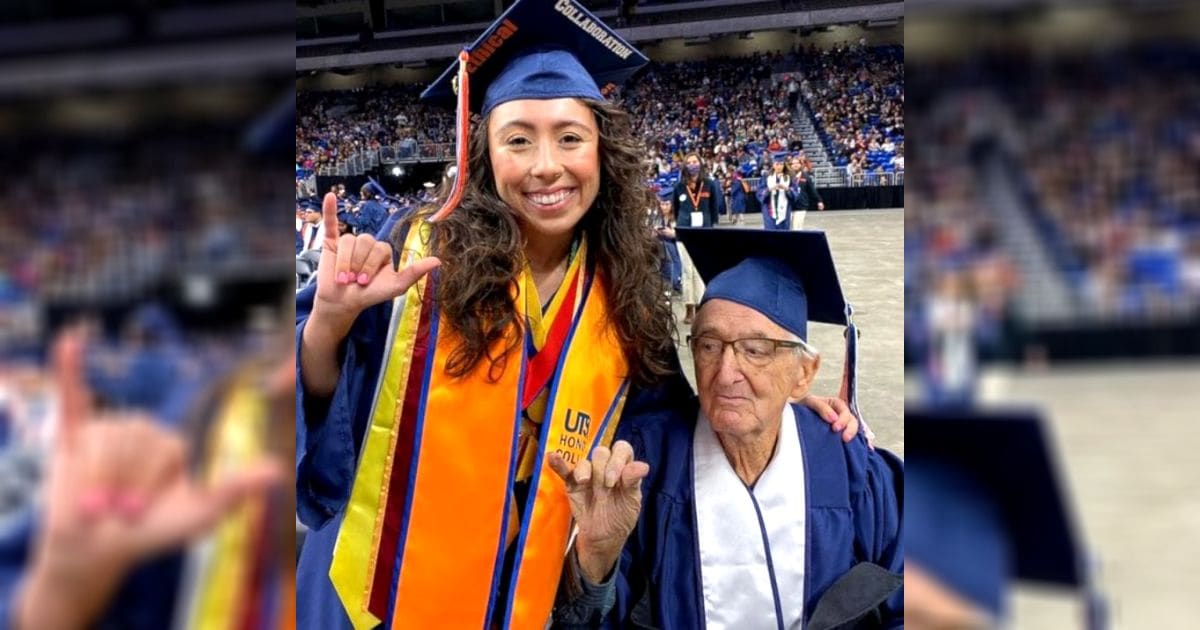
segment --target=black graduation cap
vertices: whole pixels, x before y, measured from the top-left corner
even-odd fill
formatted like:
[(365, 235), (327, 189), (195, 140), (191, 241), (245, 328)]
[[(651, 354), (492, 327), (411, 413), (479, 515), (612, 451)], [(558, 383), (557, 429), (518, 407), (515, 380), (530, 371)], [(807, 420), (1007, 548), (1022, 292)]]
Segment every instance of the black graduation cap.
[(807, 341), (807, 322), (812, 321), (846, 326), (846, 357), (842, 396), (863, 424), (865, 436), (870, 433), (858, 408), (856, 393), (857, 329), (852, 320), (853, 309), (844, 297), (826, 235), (823, 231), (717, 230), (709, 228), (676, 228), (676, 236), (685, 246), (698, 272), (707, 285), (701, 304), (712, 299), (724, 299), (747, 306), (761, 313), (785, 329)]
[(1010, 580), (1082, 589), (1088, 597), (1088, 628), (1102, 627), (1103, 605), (1089, 585), (1087, 562), (1056, 467), (1054, 453), (1039, 413), (1031, 410), (911, 409), (905, 410), (905, 559), (919, 565), (941, 583), (998, 619), (1004, 617), (1004, 593)]
[(432, 104), (457, 109), (456, 177), (454, 187), (442, 207), (430, 220), (444, 218), (458, 203), (468, 174), (466, 152), (470, 113), (486, 114), (501, 103), (522, 99), (588, 98), (602, 100), (607, 85), (622, 83), (649, 60), (614, 31), (574, 0), (518, 0), (461, 53), (458, 59), (422, 93), (421, 98)]

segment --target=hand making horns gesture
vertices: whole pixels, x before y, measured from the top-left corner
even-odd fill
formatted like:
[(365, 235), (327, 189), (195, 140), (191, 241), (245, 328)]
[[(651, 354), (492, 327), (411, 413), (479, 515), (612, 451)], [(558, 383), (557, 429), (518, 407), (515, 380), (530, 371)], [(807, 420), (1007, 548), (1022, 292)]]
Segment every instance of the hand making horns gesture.
[(162, 552), (175, 549), (211, 530), (219, 521), (249, 498), (262, 495), (282, 479), (280, 464), (269, 457), (211, 484), (199, 482), (189, 473), (187, 444), (183, 437), (145, 417), (127, 413), (103, 418), (94, 413), (82, 369), (85, 339), (81, 329), (71, 329), (59, 336), (53, 347), (53, 370), (60, 393), (60, 420), (45, 483), (45, 502), (26, 579), (13, 610), (16, 629), (70, 629), (87, 627), (100, 615), (124, 578), (136, 565)]
[(599, 584), (617, 563), (626, 540), (636, 524), (640, 512), (642, 499), (641, 482), (649, 473), (649, 464), (636, 460), (629, 442), (622, 440), (615, 443), (611, 451), (603, 446), (595, 447), (590, 460), (575, 465), (569, 464), (558, 452), (548, 455), (549, 464), (556, 474), (564, 480), (574, 519), (579, 528), (575, 543), (575, 549), (584, 577), (594, 584)]
[(337, 197), (329, 192), (323, 199), (322, 211), (325, 235), (318, 267), (317, 287), (312, 316), (337, 329), (347, 330), (359, 313), (368, 307), (402, 295), (425, 274), (437, 267), (441, 263), (435, 256), (420, 259), (399, 270), (393, 266), (392, 247), (388, 242), (376, 240), (373, 235), (365, 234), (337, 236)]

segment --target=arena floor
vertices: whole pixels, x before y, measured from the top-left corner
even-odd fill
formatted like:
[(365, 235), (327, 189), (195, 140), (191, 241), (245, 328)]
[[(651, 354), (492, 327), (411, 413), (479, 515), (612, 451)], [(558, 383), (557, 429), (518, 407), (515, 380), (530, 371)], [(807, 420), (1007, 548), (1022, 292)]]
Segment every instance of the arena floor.
[[(903, 411), (904, 389), (903, 354), (903, 211), (898, 209), (808, 212), (804, 228), (826, 230), (845, 297), (855, 308), (855, 321), (861, 332), (859, 348), (859, 400), (860, 410), (876, 434), (876, 444), (903, 456)], [(844, 360), (842, 327), (815, 323), (810, 329), (810, 341), (821, 351), (822, 361), (812, 390), (819, 395), (836, 395), (839, 391)], [(686, 374), (695, 385), (690, 352), (686, 346), (688, 327), (682, 325), (683, 307), (677, 301), (675, 307), (680, 329), (680, 355)], [(762, 229), (761, 214), (750, 214), (743, 226), (723, 225), (718, 229)]]

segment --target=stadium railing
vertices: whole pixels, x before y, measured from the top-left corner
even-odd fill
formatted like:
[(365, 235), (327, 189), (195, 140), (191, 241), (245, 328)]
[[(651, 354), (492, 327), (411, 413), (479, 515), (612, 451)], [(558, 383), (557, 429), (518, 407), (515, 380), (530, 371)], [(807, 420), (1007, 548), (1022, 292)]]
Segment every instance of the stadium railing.
[(320, 166), (316, 173), (321, 176), (334, 176), (345, 177), (362, 175), (382, 164), (400, 164), (450, 160), (454, 159), (455, 143), (431, 143), (412, 145), (397, 143), (377, 150), (373, 149), (356, 152), (345, 159), (333, 165)]
[[(817, 189), (828, 187), (864, 187), (887, 186), (904, 186), (904, 170), (881, 173), (868, 173), (851, 176), (845, 167), (838, 167), (833, 169), (815, 171)], [(754, 177), (745, 179), (753, 188), (757, 187), (762, 178)]]

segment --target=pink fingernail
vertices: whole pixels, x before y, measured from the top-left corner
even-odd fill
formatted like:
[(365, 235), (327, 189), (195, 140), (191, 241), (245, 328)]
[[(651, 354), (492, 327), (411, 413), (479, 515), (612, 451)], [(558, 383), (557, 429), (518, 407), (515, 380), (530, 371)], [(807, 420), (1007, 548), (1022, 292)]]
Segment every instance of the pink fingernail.
[(364, 272), (357, 275), (357, 282), (361, 285), (366, 285), (369, 280), (369, 275)]
[(91, 490), (84, 493), (80, 498), (79, 507), (84, 514), (89, 517), (93, 517), (97, 515), (107, 507), (108, 501), (107, 494), (100, 490)]
[(348, 280), (348, 276), (347, 272), (338, 272), (336, 279), (337, 284), (346, 284)]
[(146, 506), (146, 500), (139, 494), (126, 493), (118, 497), (116, 502), (119, 510), (127, 517), (135, 519), (140, 516)]
[(834, 411), (833, 413), (832, 411), (828, 413), (827, 418), (830, 422), (836, 422), (838, 418), (838, 416)]

